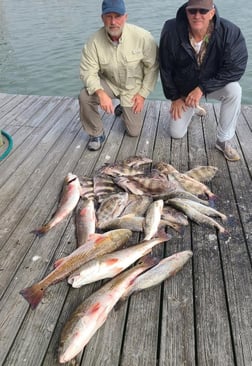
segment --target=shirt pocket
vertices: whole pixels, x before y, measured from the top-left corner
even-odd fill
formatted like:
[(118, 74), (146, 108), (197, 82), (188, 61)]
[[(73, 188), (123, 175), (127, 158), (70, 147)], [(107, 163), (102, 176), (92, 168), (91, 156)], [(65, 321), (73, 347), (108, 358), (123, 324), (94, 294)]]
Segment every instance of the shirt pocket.
[(113, 74), (114, 72), (114, 66), (112, 61), (111, 63), (111, 59), (110, 59), (103, 57), (101, 58), (100, 59), (100, 73), (106, 77), (110, 78)]
[(135, 88), (136, 86), (141, 84), (142, 83), (143, 75), (143, 66), (142, 62), (143, 56), (141, 52), (138, 53), (132, 54), (130, 54), (125, 56), (126, 79), (126, 88), (129, 89)]

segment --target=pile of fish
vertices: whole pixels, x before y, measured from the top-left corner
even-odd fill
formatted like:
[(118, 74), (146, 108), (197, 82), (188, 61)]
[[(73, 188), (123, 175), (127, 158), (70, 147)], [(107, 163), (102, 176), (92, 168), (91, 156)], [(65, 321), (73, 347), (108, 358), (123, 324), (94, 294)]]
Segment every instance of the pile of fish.
[[(225, 215), (212, 207), (216, 197), (205, 184), (214, 177), (218, 169), (212, 166), (203, 166), (181, 173), (171, 165), (160, 161), (150, 170), (152, 160), (144, 157), (135, 156), (116, 163), (103, 165), (93, 177), (78, 177), (70, 172), (65, 178), (58, 208), (50, 221), (33, 231), (38, 236), (43, 235), (63, 220), (75, 210), (77, 247), (71, 254), (55, 262), (53, 271), (40, 281), (20, 291), (21, 295), (27, 300), (33, 309), (37, 307), (48, 287), (66, 278), (72, 287), (78, 288), (86, 284), (107, 278), (111, 279), (82, 303), (70, 317), (62, 331), (59, 350), (59, 362), (64, 363), (74, 358), (85, 346), (94, 334), (106, 320), (109, 313), (120, 300), (124, 300), (135, 292), (158, 285), (181, 269), (193, 254), (190, 250), (176, 253), (163, 259), (154, 257), (151, 252), (153, 248), (170, 240), (171, 236), (167, 231), (169, 227), (181, 234), (189, 219), (199, 224), (205, 224), (217, 229), (223, 235), (227, 230), (214, 217), (220, 218), (224, 222), (228, 219)], [(140, 232), (140, 242), (130, 246), (127, 243), (133, 232)]]

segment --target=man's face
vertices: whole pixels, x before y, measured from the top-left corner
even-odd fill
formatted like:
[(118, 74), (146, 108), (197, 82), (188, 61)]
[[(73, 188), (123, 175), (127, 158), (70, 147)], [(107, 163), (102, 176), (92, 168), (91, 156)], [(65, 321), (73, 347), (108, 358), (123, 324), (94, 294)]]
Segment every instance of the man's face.
[(106, 30), (112, 39), (116, 39), (120, 38), (125, 23), (127, 19), (127, 14), (122, 15), (115, 13), (110, 13), (102, 15), (102, 19)]
[(215, 9), (212, 9), (207, 12), (208, 13), (202, 14), (201, 9), (190, 9), (193, 10), (192, 12), (188, 9), (186, 9), (186, 12), (188, 20), (191, 30), (197, 32), (204, 31), (204, 33), (207, 29), (210, 21), (213, 17), (215, 13)]

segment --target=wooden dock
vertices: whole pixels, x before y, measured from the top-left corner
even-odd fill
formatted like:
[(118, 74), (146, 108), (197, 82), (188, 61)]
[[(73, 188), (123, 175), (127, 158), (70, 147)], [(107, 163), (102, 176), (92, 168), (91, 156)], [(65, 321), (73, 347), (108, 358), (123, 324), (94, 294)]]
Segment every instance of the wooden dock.
[[(101, 286), (99, 282), (74, 290), (64, 281), (49, 288), (41, 304), (34, 311), (19, 293), (21, 289), (41, 279), (52, 270), (55, 259), (65, 256), (76, 248), (74, 218), (70, 217), (39, 239), (31, 231), (46, 221), (55, 210), (64, 177), (70, 172), (83, 176), (92, 176), (101, 165), (136, 155), (151, 157), (153, 162), (162, 161), (172, 164), (182, 172), (199, 165), (215, 165), (220, 170), (208, 186), (219, 196), (215, 206), (232, 219), (227, 227), (231, 236), (223, 240), (214, 229), (190, 223), (182, 236), (171, 230), (173, 237), (166, 245), (165, 252), (166, 256), (182, 250), (192, 249), (193, 257), (179, 273), (159, 286), (131, 296), (117, 311), (113, 310), (104, 325), (94, 336), (76, 360), (76, 364), (83, 366), (252, 366), (252, 274), (251, 267), (252, 243), (252, 106), (242, 106), (235, 141), (242, 160), (235, 163), (227, 162), (219, 151), (214, 148), (219, 111), (219, 104), (206, 104), (207, 117), (194, 117), (187, 136), (180, 140), (173, 140), (168, 136), (167, 127), (170, 102), (147, 100), (145, 107), (145, 119), (140, 138), (133, 138), (126, 135), (120, 118), (104, 114), (103, 119), (107, 138), (101, 150), (97, 152), (87, 151), (88, 137), (82, 129), (78, 114), (78, 101), (73, 98), (0, 94), (0, 128), (12, 135), (14, 146), (9, 155), (0, 164), (0, 365), (9, 366), (58, 366), (57, 353), (60, 332), (69, 315), (83, 299)], [(138, 240), (138, 236), (134, 234), (133, 240)]]

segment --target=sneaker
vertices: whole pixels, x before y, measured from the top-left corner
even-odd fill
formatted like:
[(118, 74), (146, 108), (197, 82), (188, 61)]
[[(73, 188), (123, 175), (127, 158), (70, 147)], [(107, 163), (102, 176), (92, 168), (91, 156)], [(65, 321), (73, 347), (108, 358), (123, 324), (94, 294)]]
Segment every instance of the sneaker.
[(233, 148), (230, 142), (231, 141), (225, 141), (221, 142), (217, 140), (216, 144), (216, 148), (221, 151), (222, 151), (226, 159), (230, 161), (236, 161), (240, 160), (240, 157), (235, 148)]
[(99, 136), (95, 137), (94, 136), (90, 136), (89, 143), (88, 141), (88, 146), (87, 146), (89, 150), (94, 151), (98, 150), (102, 147), (101, 146), (105, 139), (105, 135), (103, 131), (103, 134)]
[(121, 106), (119, 103), (115, 108), (114, 113), (116, 117), (117, 115), (117, 117), (121, 115), (123, 111)]

